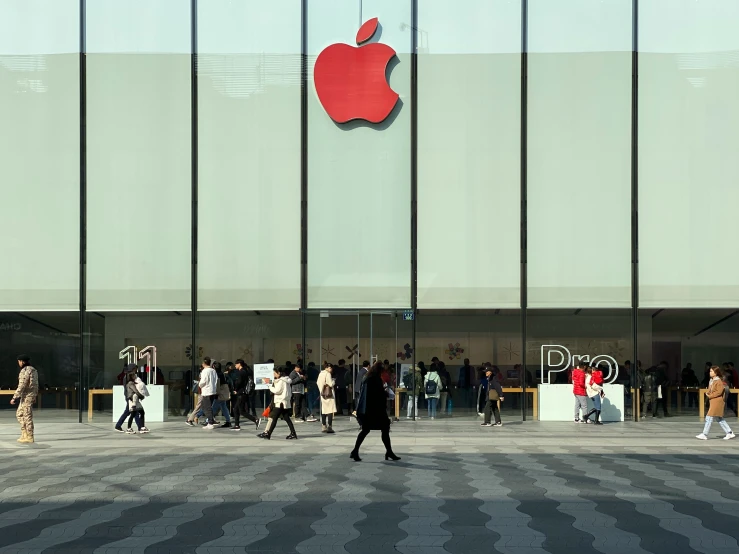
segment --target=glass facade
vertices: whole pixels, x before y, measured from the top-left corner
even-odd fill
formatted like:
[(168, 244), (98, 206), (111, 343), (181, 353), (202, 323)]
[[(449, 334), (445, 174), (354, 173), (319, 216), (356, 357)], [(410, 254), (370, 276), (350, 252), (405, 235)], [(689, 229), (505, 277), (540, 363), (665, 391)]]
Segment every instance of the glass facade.
[[(7, 226), (0, 254), (6, 265), (0, 287), (0, 389), (14, 387), (13, 357), (22, 352), (31, 355), (40, 371), (43, 410), (75, 419), (86, 411), (111, 411), (110, 388), (118, 382), (127, 349), (156, 346), (158, 372), (169, 388), (169, 413), (178, 415), (190, 407), (192, 374), (205, 354), (219, 361), (344, 361), (352, 371), (366, 359), (387, 360), (396, 383), (408, 365), (439, 358), (451, 372), (453, 401), (440, 409), (453, 415), (479, 412), (479, 367), (487, 361), (497, 366), (509, 391), (504, 411), (508, 418), (536, 418), (532, 395), (522, 395), (521, 384), (539, 381), (542, 347), (555, 344), (579, 354), (608, 355), (620, 363), (619, 381), (627, 385), (627, 418), (645, 410), (630, 391), (639, 381), (633, 368), (663, 365), (673, 387), (669, 399), (676, 410), (693, 409), (689, 391), (680, 390), (692, 370), (701, 382), (705, 363), (739, 362), (739, 266), (732, 255), (739, 169), (734, 152), (739, 144), (739, 37), (734, 31), (739, 5), (733, 0), (356, 0), (156, 0), (1, 0), (0, 5), (0, 172)], [(368, 66), (334, 65), (328, 75), (316, 74), (317, 58), (343, 42), (355, 57), (360, 26), (375, 16), (380, 23), (362, 52), (384, 44), (395, 52), (378, 70), (399, 98), (379, 124), (362, 119), (364, 90), (343, 90), (340, 77)], [(317, 87), (328, 78), (331, 93), (353, 103), (356, 118), (338, 124)]]

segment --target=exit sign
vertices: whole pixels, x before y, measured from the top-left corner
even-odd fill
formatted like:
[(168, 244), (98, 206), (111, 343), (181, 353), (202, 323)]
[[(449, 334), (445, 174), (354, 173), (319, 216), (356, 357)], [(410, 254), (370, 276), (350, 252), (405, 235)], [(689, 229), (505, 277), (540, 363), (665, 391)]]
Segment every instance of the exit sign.
[(411, 310), (407, 310), (403, 312), (403, 317), (404, 321), (413, 321), (414, 319), (414, 312)]

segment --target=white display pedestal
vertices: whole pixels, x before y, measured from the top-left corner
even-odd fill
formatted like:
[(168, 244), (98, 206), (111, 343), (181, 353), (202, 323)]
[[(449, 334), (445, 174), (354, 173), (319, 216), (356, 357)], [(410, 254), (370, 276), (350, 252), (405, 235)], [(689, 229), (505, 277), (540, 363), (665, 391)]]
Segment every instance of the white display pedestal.
[[(572, 384), (545, 384), (539, 386), (539, 421), (574, 421), (574, 409), (575, 401)], [(604, 388), (606, 396), (602, 400), (601, 421), (609, 422), (624, 421), (625, 410), (624, 405), (624, 385), (606, 384)], [(588, 397), (588, 410), (594, 408), (591, 401)]]
[[(147, 422), (162, 422), (167, 421), (168, 413), (168, 385), (147, 385), (150, 396), (141, 402), (145, 412), (145, 417)], [(126, 408), (126, 402), (122, 386), (113, 386), (113, 422), (115, 423)]]

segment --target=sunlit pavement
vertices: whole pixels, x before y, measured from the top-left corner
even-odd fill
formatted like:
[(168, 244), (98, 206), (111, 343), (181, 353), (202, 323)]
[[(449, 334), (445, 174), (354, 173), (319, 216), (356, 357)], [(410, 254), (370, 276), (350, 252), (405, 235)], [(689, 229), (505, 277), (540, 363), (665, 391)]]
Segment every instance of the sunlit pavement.
[(252, 425), (244, 425), (241, 432), (188, 428), (183, 419), (151, 425), (152, 434), (128, 436), (114, 432), (108, 417), (96, 415), (94, 424), (60, 422), (49, 416), (37, 419), (36, 444), (27, 447), (17, 444), (18, 429), (11, 412), (0, 412), (0, 552), (197, 553), (270, 552), (275, 553), (492, 552), (523, 554), (529, 552), (671, 552), (739, 552), (739, 439), (724, 441), (716, 424), (707, 442), (694, 439), (703, 427), (696, 417), (649, 420), (643, 423), (614, 423), (598, 427), (582, 424), (505, 421), (502, 428), (482, 428), (478, 417), (397, 422), (392, 427), (393, 448), (403, 459), (398, 462), (385, 461), (379, 433), (371, 433), (362, 447), (360, 464), (348, 459), (358, 429), (353, 418), (337, 417), (334, 435), (320, 434), (320, 423), (298, 423), (299, 441), (286, 441), (287, 427), (280, 421), (271, 441), (259, 440)]

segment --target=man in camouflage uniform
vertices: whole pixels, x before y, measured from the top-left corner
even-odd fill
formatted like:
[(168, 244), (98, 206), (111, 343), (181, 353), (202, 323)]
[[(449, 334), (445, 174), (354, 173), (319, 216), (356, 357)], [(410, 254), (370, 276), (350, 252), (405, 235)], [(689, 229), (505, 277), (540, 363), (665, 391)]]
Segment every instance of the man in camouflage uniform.
[(18, 440), (19, 443), (34, 443), (34, 431), (32, 407), (38, 395), (38, 374), (36, 369), (30, 365), (30, 358), (24, 354), (17, 357), (18, 364), (21, 369), (19, 375), (19, 385), (10, 404), (18, 404), (16, 416), (21, 428), (21, 436)]

